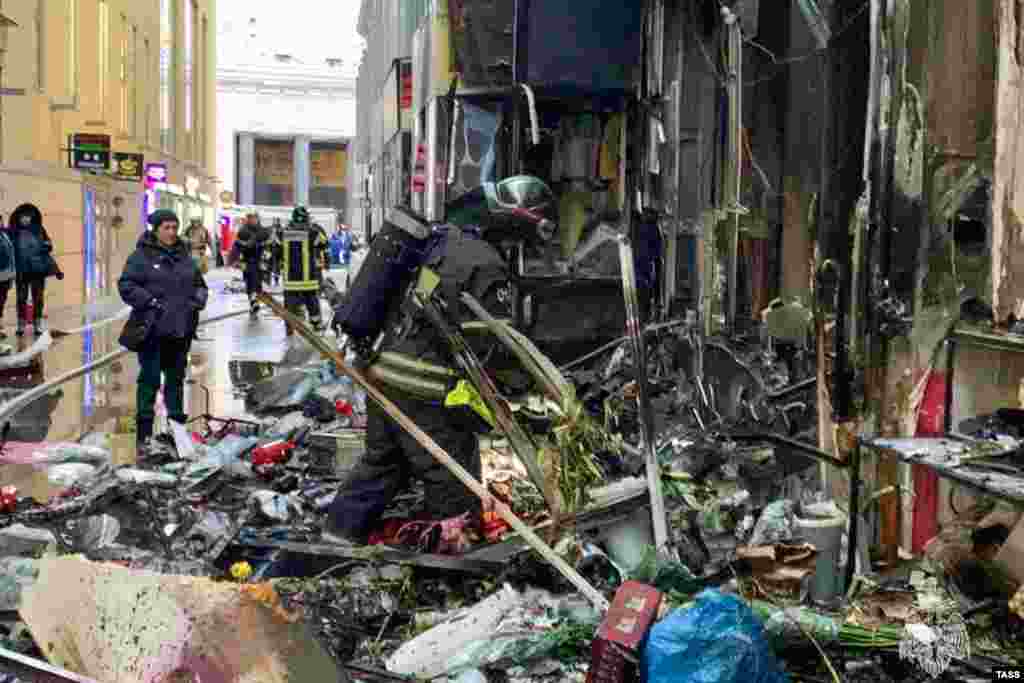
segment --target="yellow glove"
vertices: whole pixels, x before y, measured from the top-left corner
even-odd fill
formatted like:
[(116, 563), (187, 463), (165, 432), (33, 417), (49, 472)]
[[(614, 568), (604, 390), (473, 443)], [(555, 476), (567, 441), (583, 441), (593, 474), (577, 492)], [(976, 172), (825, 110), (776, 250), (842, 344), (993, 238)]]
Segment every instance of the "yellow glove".
[(493, 415), (490, 410), (484, 402), (475, 388), (467, 380), (460, 380), (454, 389), (448, 393), (445, 399), (445, 406), (450, 408), (453, 407), (468, 406), (482, 418), (489, 425), (494, 428), (496, 424)]

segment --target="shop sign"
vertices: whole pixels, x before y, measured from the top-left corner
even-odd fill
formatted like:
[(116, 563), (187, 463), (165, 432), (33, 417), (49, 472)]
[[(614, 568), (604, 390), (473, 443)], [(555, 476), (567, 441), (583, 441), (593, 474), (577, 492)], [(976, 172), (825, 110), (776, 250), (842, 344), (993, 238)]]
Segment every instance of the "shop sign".
[(80, 170), (105, 170), (109, 168), (111, 159), (111, 139), (109, 135), (85, 133), (74, 133), (69, 136), (69, 146), (71, 167)]
[(116, 152), (113, 155), (113, 175), (117, 178), (122, 180), (137, 181), (142, 181), (143, 173), (144, 156), (140, 154)]
[(166, 183), (168, 176), (168, 172), (167, 165), (162, 163), (150, 163), (145, 165), (145, 171), (144, 176), (147, 186), (154, 185), (158, 183)]
[(400, 109), (407, 110), (412, 108), (413, 92), (413, 87), (412, 64), (410, 60), (402, 63), (401, 67), (400, 104)]

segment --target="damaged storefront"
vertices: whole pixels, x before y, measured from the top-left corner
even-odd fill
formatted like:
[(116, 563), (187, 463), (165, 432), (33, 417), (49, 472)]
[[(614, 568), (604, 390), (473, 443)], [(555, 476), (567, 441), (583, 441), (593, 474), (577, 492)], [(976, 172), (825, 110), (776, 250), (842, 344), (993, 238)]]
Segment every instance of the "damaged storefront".
[[(44, 472), (57, 494), (45, 500), (0, 488), (0, 670), (29, 679), (31, 669), (67, 680), (355, 680), (748, 682), (817, 681), (989, 681), (1024, 670), (1024, 386), (1019, 172), (1021, 17), (1016, 0), (794, 0), (773, 5), (755, 0), (550, 1), (417, 3), (408, 59), (394, 59), (386, 80), (387, 128), (374, 155), (373, 229), (395, 220), (385, 204), (409, 204), (413, 216), (488, 232), (513, 274), (511, 318), (497, 319), (468, 291), (440, 294), (420, 269), (403, 295), (447, 345), (449, 368), (399, 357), (346, 328), (318, 335), (265, 294), (262, 301), (298, 333), (277, 357), (228, 361), (228, 378), (245, 414), (200, 416), (169, 433), (143, 462), (116, 462), (102, 433), (60, 443), (4, 442), (0, 463)], [(364, 454), (369, 409), (376, 409), (484, 503), (482, 524), (428, 518), (427, 486), (421, 480), (394, 497), (365, 547), (331, 543), (323, 533), (337, 489)], [(471, 474), (377, 386), (410, 372), (443, 403), (473, 411), (481, 425), (482, 477)], [(349, 303), (332, 284), (323, 292), (336, 312)], [(380, 16), (405, 17), (398, 4), (376, 3)], [(484, 355), (467, 343), (479, 335), (493, 340)], [(468, 323), (455, 319), (453, 300), (474, 314)]]

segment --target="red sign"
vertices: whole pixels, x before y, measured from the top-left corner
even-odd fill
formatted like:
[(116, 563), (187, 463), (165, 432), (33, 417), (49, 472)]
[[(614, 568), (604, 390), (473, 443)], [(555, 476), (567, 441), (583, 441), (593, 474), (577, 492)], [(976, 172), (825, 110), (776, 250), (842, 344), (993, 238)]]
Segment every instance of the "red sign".
[(412, 107), (413, 92), (412, 63), (403, 63), (401, 67), (401, 86), (400, 107), (403, 111)]
[(624, 683), (638, 679), (637, 664), (641, 644), (657, 618), (662, 602), (662, 594), (650, 586), (633, 581), (627, 581), (620, 586), (592, 645), (591, 663), (586, 679), (587, 683)]

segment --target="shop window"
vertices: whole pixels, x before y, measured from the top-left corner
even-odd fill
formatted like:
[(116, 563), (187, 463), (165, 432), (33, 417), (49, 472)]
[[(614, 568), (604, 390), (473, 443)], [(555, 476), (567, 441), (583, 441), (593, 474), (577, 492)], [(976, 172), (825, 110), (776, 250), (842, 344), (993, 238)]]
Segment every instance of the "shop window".
[(97, 48), (98, 54), (97, 66), (98, 70), (98, 108), (101, 121), (106, 119), (107, 110), (108, 80), (110, 68), (110, 24), (109, 5), (105, 0), (101, 0), (98, 9), (98, 44)]
[(348, 152), (347, 145), (340, 143), (312, 143), (310, 152), (311, 168), (310, 201), (311, 206), (326, 207), (342, 210), (347, 207), (347, 194), (346, 171), (348, 163)]
[(173, 50), (174, 44), (172, 0), (160, 0), (159, 76), (160, 82), (160, 101), (159, 106), (161, 147), (165, 151), (173, 151), (173, 81), (172, 77), (174, 58)]
[(39, 92), (44, 92), (46, 88), (46, 70), (47, 66), (46, 53), (46, 25), (45, 0), (37, 0), (35, 21), (36, 37), (36, 87)]
[(67, 60), (66, 71), (66, 79), (67, 95), (71, 98), (77, 98), (79, 93), (78, 26), (78, 11), (79, 7), (78, 0), (67, 0), (66, 7), (66, 56)]
[(255, 152), (254, 197), (252, 203), (263, 206), (286, 206), (294, 204), (294, 181), (295, 177), (294, 148), (292, 141), (256, 140), (254, 144)]

